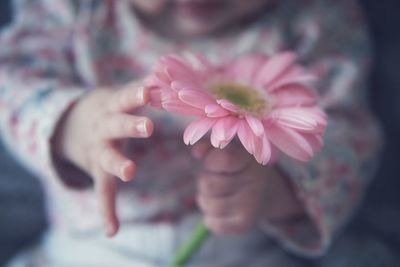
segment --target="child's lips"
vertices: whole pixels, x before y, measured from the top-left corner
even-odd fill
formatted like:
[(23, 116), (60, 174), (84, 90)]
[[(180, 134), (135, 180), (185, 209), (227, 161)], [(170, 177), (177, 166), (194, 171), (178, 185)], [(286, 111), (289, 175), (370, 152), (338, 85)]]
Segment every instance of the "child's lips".
[(189, 0), (185, 1), (181, 1), (176, 4), (178, 12), (185, 16), (197, 18), (205, 18), (210, 17), (218, 13), (225, 7), (226, 3), (225, 1), (217, 1), (213, 0), (207, 1), (202, 1)]

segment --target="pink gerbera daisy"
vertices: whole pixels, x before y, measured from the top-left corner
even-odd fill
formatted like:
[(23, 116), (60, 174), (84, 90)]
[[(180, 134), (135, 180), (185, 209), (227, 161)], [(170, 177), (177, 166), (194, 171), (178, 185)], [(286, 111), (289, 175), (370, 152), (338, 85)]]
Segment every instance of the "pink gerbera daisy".
[(307, 161), (313, 156), (314, 152), (322, 147), (322, 135), (326, 127), (327, 122), (325, 113), (316, 103), (318, 95), (307, 83), (315, 78), (299, 65), (295, 63), (296, 55), (290, 52), (285, 52), (270, 57), (260, 54), (252, 54), (243, 56), (221, 66), (214, 66), (202, 57), (190, 54), (183, 58), (175, 55), (166, 56), (160, 59), (153, 73), (146, 82), (151, 89), (152, 104), (167, 111), (185, 115), (193, 115), (198, 118), (190, 123), (184, 131), (184, 143), (193, 145), (211, 129), (211, 144), (217, 148), (224, 148), (237, 135), (246, 150), (253, 155), (259, 163), (266, 164), (276, 157), (275, 153), (281, 151), (294, 158), (303, 161)]

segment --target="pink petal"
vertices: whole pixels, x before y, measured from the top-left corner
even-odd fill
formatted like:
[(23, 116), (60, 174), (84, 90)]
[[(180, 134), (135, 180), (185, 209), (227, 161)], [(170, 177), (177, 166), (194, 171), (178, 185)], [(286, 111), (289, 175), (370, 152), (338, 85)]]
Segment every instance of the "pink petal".
[(250, 127), (256, 136), (261, 136), (264, 132), (264, 126), (259, 119), (255, 117), (250, 115), (246, 115), (245, 118)]
[(184, 80), (192, 82), (196, 84), (201, 84), (207, 76), (208, 78), (212, 72), (212, 68), (206, 60), (206, 59), (196, 55), (187, 53), (184, 58), (174, 55), (167, 56), (160, 60), (160, 65), (165, 67), (164, 70), (169, 77), (173, 80)]
[(231, 63), (226, 65), (226, 67), (223, 71), (225, 76), (229, 79), (233, 79), (237, 81), (247, 82), (248, 83), (254, 80), (255, 75), (262, 65), (263, 63), (267, 61), (267, 57), (263, 54), (249, 54), (251, 55), (246, 55), (239, 57), (231, 62)]
[(206, 58), (200, 54), (190, 53), (185, 53), (185, 58), (192, 67), (197, 71), (206, 72), (213, 68), (212, 67)]
[(271, 84), (268, 89), (269, 91), (273, 91), (281, 87), (292, 84), (304, 84), (312, 82), (316, 80), (317, 78), (316, 76), (312, 74), (305, 71), (302, 67), (298, 66), (292, 66), (285, 74)]
[(193, 107), (188, 105), (184, 103), (179, 100), (169, 100), (161, 102), (164, 109), (170, 112), (176, 113), (184, 115), (194, 115), (203, 116), (204, 114), (204, 110)]
[(218, 102), (217, 103), (223, 107), (225, 109), (234, 113), (236, 113), (240, 111), (240, 110), (237, 106), (233, 104), (229, 101), (225, 99), (220, 99), (216, 101)]
[(254, 154), (256, 145), (256, 137), (253, 132), (248, 125), (247, 121), (241, 120), (238, 124), (237, 134), (239, 139), (245, 148), (250, 154)]
[(237, 131), (237, 127), (238, 121), (236, 118), (230, 117), (226, 117), (224, 118), (220, 118), (213, 127), (211, 135), (211, 143), (214, 147), (223, 149), (225, 147), (229, 144), (235, 135)]
[(303, 134), (303, 136), (312, 147), (314, 151), (320, 151), (324, 144), (323, 138), (319, 135), (311, 134)]
[(160, 93), (162, 102), (167, 101), (172, 101), (172, 100), (176, 101), (180, 101), (178, 97), (178, 94), (174, 91), (168, 88), (162, 87), (159, 89), (161, 90)]
[(164, 71), (158, 71), (160, 70), (156, 71), (155, 70), (154, 76), (158, 81), (161, 85), (162, 86), (170, 86), (171, 81), (169, 77), (168, 77)]
[(215, 119), (207, 118), (201, 118), (199, 119), (194, 121), (187, 126), (184, 132), (184, 143), (187, 145), (193, 145), (205, 135), (215, 123), (216, 121)]
[(178, 95), (180, 100), (181, 100), (185, 103), (194, 107), (202, 109), (205, 109), (206, 106), (211, 103), (215, 103), (215, 100), (210, 96), (206, 94), (201, 91), (199, 91), (188, 89), (184, 89), (180, 91), (179, 91)]
[(269, 162), (270, 162), (272, 154), (271, 145), (268, 139), (267, 138), (266, 134), (261, 135), (263, 136), (258, 137), (256, 149), (254, 155), (255, 158), (260, 164), (265, 165)]
[(318, 100), (318, 96), (316, 92), (310, 88), (303, 85), (297, 84), (292, 84), (280, 88), (272, 93), (272, 95), (274, 98), (274, 106), (278, 107), (301, 106), (313, 105)]
[(174, 55), (170, 55), (164, 57), (160, 59), (156, 67), (156, 72), (162, 73), (163, 75), (167, 77), (169, 81), (179, 80), (200, 81), (202, 77), (200, 73), (195, 71), (189, 62), (188, 62), (183, 58)]
[(151, 75), (145, 79), (144, 84), (147, 87), (156, 87), (154, 88), (161, 87), (168, 87), (169, 85), (169, 80), (168, 82), (162, 81), (159, 77), (158, 78), (156, 73), (152, 74), (154, 75)]
[(162, 106), (161, 89), (159, 88), (153, 88), (152, 90), (151, 88), (149, 92), (150, 96), (150, 102), (153, 107), (160, 108), (161, 110)]
[(183, 90), (188, 88), (192, 88), (197, 90), (200, 91), (204, 91), (203, 89), (203, 85), (190, 80), (175, 80), (173, 81), (172, 81), (170, 86), (173, 90), (179, 92), (177, 91)]
[(291, 129), (272, 124), (269, 124), (266, 128), (268, 132), (268, 137), (275, 146), (288, 155), (292, 157), (301, 161), (306, 161), (310, 160), (313, 155), (313, 149), (307, 141), (302, 135)]
[(159, 64), (162, 65), (166, 66), (170, 66), (174, 68), (181, 69), (186, 69), (189, 67), (187, 63), (184, 60), (184, 59), (178, 56), (172, 54), (163, 57), (159, 60)]
[(300, 131), (310, 133), (322, 133), (326, 126), (326, 121), (323, 115), (318, 112), (313, 108), (301, 108), (283, 108), (277, 109), (271, 112), (268, 119), (274, 121), (282, 126), (291, 128)]
[(270, 58), (259, 71), (255, 79), (255, 83), (263, 86), (267, 87), (275, 80), (286, 71), (293, 65), (296, 59), (296, 54), (289, 52), (285, 52), (276, 55)]
[(228, 115), (231, 114), (230, 112), (220, 106), (221, 105), (215, 104), (209, 104), (205, 107), (205, 111), (208, 117), (223, 117)]
[(159, 62), (157, 70), (158, 69), (162, 70), (170, 79), (171, 77), (171, 81), (175, 80), (175, 78), (181, 78), (190, 77), (190, 79), (197, 77), (197, 73), (196, 72), (191, 65), (190, 62), (187, 62), (186, 59), (175, 55), (167, 55), (169, 56), (162, 57)]
[(165, 72), (168, 76), (171, 81), (180, 80), (180, 81), (191, 82), (198, 82), (199, 77), (194, 73), (188, 70), (182, 70), (169, 67), (165, 67)]

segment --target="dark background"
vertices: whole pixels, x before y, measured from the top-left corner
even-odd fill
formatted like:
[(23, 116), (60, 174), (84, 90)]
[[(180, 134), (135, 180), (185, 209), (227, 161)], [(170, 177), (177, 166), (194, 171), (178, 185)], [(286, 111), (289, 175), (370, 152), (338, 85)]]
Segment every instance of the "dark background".
[[(400, 246), (400, 163), (396, 162), (400, 159), (400, 48), (400, 0), (360, 0), (367, 15), (374, 44), (374, 66), (371, 74), (370, 89), (370, 99), (372, 108), (383, 124), (386, 134), (386, 147), (379, 172), (367, 195), (367, 199), (349, 227), (339, 240), (325, 259), (304, 262), (304, 266), (332, 266), (367, 267), (400, 266)], [(8, 258), (18, 250), (30, 244), (39, 238), (46, 226), (44, 214), (42, 193), (38, 182), (12, 160), (5, 150), (0, 146), (0, 266), (4, 264)], [(0, 0), (0, 26), (8, 23), (12, 16), (9, 0)], [(351, 253), (350, 257), (342, 256), (347, 253)]]

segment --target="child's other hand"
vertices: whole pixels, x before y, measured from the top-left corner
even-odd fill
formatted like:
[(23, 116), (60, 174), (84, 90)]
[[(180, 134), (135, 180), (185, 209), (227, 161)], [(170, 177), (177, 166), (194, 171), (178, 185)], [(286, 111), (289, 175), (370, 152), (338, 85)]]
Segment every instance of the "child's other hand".
[(99, 89), (93, 91), (88, 95), (77, 102), (67, 115), (59, 127), (56, 136), (56, 152), (58, 156), (71, 162), (80, 168), (92, 177), (94, 182), (94, 188), (97, 194), (101, 211), (105, 226), (107, 235), (112, 236), (117, 233), (119, 225), (116, 213), (116, 179), (118, 178), (123, 181), (129, 181), (135, 176), (136, 166), (134, 162), (123, 154), (124, 139), (131, 138), (147, 138), (152, 134), (153, 124), (148, 118), (136, 116), (131, 114), (135, 109), (144, 105), (149, 101), (148, 91), (143, 87), (136, 84), (131, 84), (119, 90)]
[(206, 225), (214, 232), (218, 234), (239, 234), (247, 231), (263, 220), (283, 220), (291, 216), (297, 215), (303, 212), (301, 206), (297, 200), (285, 176), (278, 171), (275, 167), (263, 166), (259, 164), (240, 146), (234, 143), (231, 144), (222, 150), (213, 148), (207, 143), (200, 143), (193, 148), (193, 155), (202, 161), (203, 165), (203, 170), (198, 179), (198, 194), (197, 198), (198, 204), (204, 215)]

